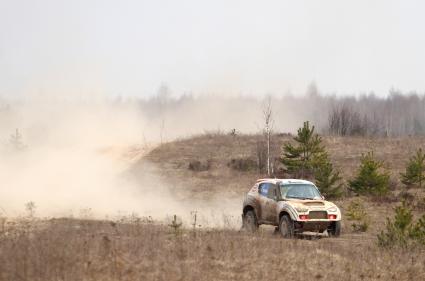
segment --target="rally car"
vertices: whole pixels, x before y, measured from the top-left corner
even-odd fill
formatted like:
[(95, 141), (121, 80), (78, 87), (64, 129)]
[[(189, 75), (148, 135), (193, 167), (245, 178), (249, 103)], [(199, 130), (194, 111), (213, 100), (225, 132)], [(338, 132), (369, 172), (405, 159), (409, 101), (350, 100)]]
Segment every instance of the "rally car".
[(341, 231), (341, 213), (339, 208), (333, 203), (325, 200), (315, 185), (310, 181), (295, 179), (259, 179), (248, 193), (243, 203), (243, 211), (242, 216), (243, 224), (243, 228), (249, 231), (256, 231), (261, 224), (276, 226), (281, 235), (285, 238), (290, 238), (297, 234), (301, 234), (307, 232), (325, 233), (325, 230), (329, 236), (339, 236)]

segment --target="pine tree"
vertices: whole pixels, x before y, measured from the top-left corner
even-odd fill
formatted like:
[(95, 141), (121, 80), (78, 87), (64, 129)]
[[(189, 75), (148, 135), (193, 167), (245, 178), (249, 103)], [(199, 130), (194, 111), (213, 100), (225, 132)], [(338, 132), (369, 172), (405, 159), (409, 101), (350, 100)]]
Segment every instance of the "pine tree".
[(381, 232), (378, 236), (378, 245), (385, 247), (392, 247), (396, 245), (403, 246), (407, 246), (409, 236), (412, 229), (413, 216), (411, 210), (404, 201), (403, 204), (395, 208), (395, 215), (393, 221), (387, 218), (386, 226), (386, 230)]
[(353, 180), (349, 181), (349, 185), (351, 189), (360, 194), (382, 195), (386, 195), (388, 192), (389, 177), (389, 173), (383, 169), (383, 162), (376, 160), (373, 152), (368, 152), (367, 154), (363, 154), (361, 160), (361, 164), (358, 171), (357, 176)]
[(403, 247), (420, 245), (425, 246), (425, 215), (422, 215), (415, 223), (413, 219), (414, 217), (411, 209), (406, 202), (403, 202), (402, 205), (395, 208), (395, 215), (393, 221), (387, 218), (386, 227), (385, 231), (381, 231), (381, 232), (378, 236), (378, 244), (383, 247), (388, 247), (401, 246)]
[(417, 185), (421, 188), (423, 183), (425, 180), (425, 152), (424, 154), (421, 148), (419, 148), (416, 153), (416, 155), (412, 156), (407, 164), (405, 173), (401, 173), (401, 182), (406, 185), (407, 188)]
[(341, 179), (340, 172), (335, 170), (331, 162), (327, 153), (325, 152), (316, 155), (313, 159), (313, 166), (315, 182), (316, 185), (319, 189), (322, 195), (328, 198), (339, 198), (342, 194), (342, 189)]
[(315, 155), (322, 153), (324, 149), (321, 143), (322, 139), (318, 135), (314, 133), (315, 128), (314, 126), (310, 127), (309, 121), (304, 122), (303, 127), (298, 129), (297, 136), (292, 139), (298, 144), (294, 145), (290, 143), (284, 144), (283, 149), (283, 154), (281, 158), (282, 163), (286, 166), (287, 172), (297, 177), (307, 177), (313, 175), (313, 159)]

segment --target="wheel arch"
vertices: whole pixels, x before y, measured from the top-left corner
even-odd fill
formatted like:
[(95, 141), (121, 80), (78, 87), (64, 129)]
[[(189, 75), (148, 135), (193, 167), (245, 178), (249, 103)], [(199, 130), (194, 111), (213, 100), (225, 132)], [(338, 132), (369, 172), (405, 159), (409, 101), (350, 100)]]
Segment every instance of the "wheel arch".
[(252, 205), (246, 205), (245, 207), (244, 205), (243, 211), (243, 215), (244, 215), (249, 211), (254, 211), (255, 215), (257, 215), (255, 209)]
[(284, 204), (281, 208), (279, 214), (279, 222), (283, 215), (287, 215), (292, 221), (297, 221), (298, 219), (298, 213), (294, 208), (294, 207), (288, 204)]
[(281, 210), (279, 214), (279, 222), (280, 220), (283, 216), (287, 216), (292, 220), (291, 216), (290, 216), (289, 212), (288, 212), (285, 210)]

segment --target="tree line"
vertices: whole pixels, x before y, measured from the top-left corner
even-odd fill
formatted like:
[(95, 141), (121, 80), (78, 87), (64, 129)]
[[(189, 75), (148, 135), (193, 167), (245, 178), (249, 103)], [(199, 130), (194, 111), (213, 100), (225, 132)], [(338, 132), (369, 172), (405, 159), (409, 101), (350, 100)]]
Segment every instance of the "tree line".
[[(274, 130), (281, 132), (295, 132), (294, 124), (308, 119), (315, 124), (318, 132), (324, 135), (353, 136), (381, 136), (385, 137), (404, 136), (425, 136), (425, 95), (414, 92), (405, 93), (392, 88), (386, 96), (378, 96), (372, 93), (360, 95), (323, 95), (315, 87), (311, 87), (305, 95), (270, 95), (265, 97), (263, 101), (270, 102), (273, 106), (274, 110), (273, 114), (276, 121), (284, 120), (275, 124)], [(197, 112), (207, 104), (210, 110), (209, 119), (214, 122), (223, 124), (223, 129), (228, 131), (224, 124), (228, 123), (231, 127), (250, 128), (246, 124), (254, 123), (262, 116), (257, 116), (254, 112), (263, 112), (261, 99), (255, 97), (243, 96), (225, 98), (218, 96), (195, 96), (188, 94), (174, 99), (168, 92), (161, 89), (155, 97), (139, 101), (142, 109), (151, 116), (162, 115), (166, 116), (171, 112), (179, 112), (184, 109), (184, 112)], [(226, 122), (221, 122), (220, 116), (214, 116), (214, 106), (226, 109), (226, 112), (238, 112), (237, 117), (247, 122), (242, 125), (234, 124), (232, 119), (226, 118)], [(224, 115), (221, 111), (218, 115)]]
[[(293, 137), (293, 141), (284, 143), (282, 149), (281, 161), (284, 166), (284, 171), (288, 176), (296, 178), (307, 178), (314, 179), (319, 190), (326, 196), (332, 198), (336, 198), (342, 195), (343, 191), (342, 178), (339, 171), (335, 169), (323, 144), (322, 139), (315, 131), (315, 126), (311, 126), (307, 120), (298, 130), (297, 134)], [(348, 180), (348, 189), (358, 194), (376, 196), (384, 196), (389, 193), (390, 173), (385, 167), (384, 163), (376, 158), (372, 150), (362, 155), (359, 167), (354, 178)], [(401, 181), (407, 189), (413, 187), (417, 187), (422, 188), (425, 180), (425, 154), (421, 148), (418, 148), (415, 154), (411, 156), (405, 167), (405, 172), (400, 174)]]
[[(257, 96), (246, 96), (195, 95), (190, 93), (177, 96), (167, 87), (163, 85), (158, 90), (156, 94), (143, 98), (137, 97), (119, 97), (115, 99), (111, 98), (105, 101), (113, 108), (125, 108), (129, 105), (140, 110), (140, 117), (149, 127), (150, 133), (161, 140), (166, 140), (184, 135), (197, 134), (207, 131), (216, 130), (228, 131), (235, 128), (244, 133), (251, 133), (258, 132), (264, 112), (264, 103), (271, 104), (273, 108), (273, 117), (276, 122), (272, 126), (275, 133), (295, 133), (299, 124), (305, 120), (309, 120), (316, 125), (316, 129), (321, 135), (389, 137), (400, 136), (425, 136), (425, 97), (423, 93), (409, 92), (407, 93), (392, 89), (386, 96), (378, 96), (372, 93), (360, 95), (336, 95), (322, 94), (313, 86), (304, 94), (298, 94), (270, 95), (264, 98)], [(21, 108), (26, 103), (0, 98), (0, 127), (9, 128), (11, 123), (18, 122)], [(86, 106), (90, 105), (90, 101), (82, 100), (74, 104)], [(52, 106), (62, 106), (61, 102), (57, 101)], [(91, 101), (95, 105), (97, 101)]]

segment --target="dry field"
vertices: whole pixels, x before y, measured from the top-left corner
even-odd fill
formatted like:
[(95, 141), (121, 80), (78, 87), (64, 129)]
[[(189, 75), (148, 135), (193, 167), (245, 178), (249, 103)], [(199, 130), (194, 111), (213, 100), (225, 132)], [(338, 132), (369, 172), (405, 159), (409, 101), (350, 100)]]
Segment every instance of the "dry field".
[[(257, 144), (265, 139), (260, 135), (233, 135), (217, 133), (206, 133), (206, 134), (162, 144), (151, 151), (133, 167), (136, 174), (138, 169), (143, 169), (145, 162), (153, 163), (165, 181), (172, 182), (169, 186), (179, 192), (182, 200), (197, 198), (207, 200), (218, 196), (224, 198), (237, 198), (241, 200), (247, 191), (257, 179), (266, 176), (257, 170), (239, 171), (231, 168), (227, 165), (233, 159), (257, 159)], [(399, 173), (403, 171), (406, 161), (420, 147), (425, 147), (425, 137), (375, 138), (349, 137), (323, 137), (324, 144), (329, 153), (336, 168), (341, 171), (344, 183), (353, 177), (359, 164), (362, 153), (373, 150), (377, 158), (384, 162), (391, 175), (391, 200), (381, 202), (365, 197), (354, 197), (348, 194), (343, 198), (335, 202), (340, 206), (343, 212), (352, 200), (360, 199), (368, 210), (371, 220), (369, 235), (377, 235), (385, 225), (385, 217), (393, 217), (393, 209), (401, 200), (398, 195), (404, 189), (399, 180)], [(276, 170), (279, 170), (278, 161), (283, 143), (291, 141), (292, 137), (288, 135), (276, 135), (272, 137), (271, 154), (275, 161)], [(209, 162), (210, 168), (204, 171), (193, 171), (188, 168), (189, 164), (197, 160), (204, 164)], [(409, 191), (414, 197), (413, 205), (425, 197), (425, 190), (413, 189)], [(344, 232), (348, 232), (351, 223), (343, 220)], [(415, 215), (423, 214), (423, 210), (414, 210)]]
[[(265, 227), (255, 234), (249, 234), (237, 230), (208, 228), (202, 227), (194, 229), (185, 224), (176, 231), (166, 224), (136, 217), (129, 217), (116, 221), (102, 221), (74, 219), (37, 219), (28, 217), (17, 220), (2, 220), (0, 226), (0, 280), (195, 280), (414, 280), (425, 280), (425, 248), (387, 249), (378, 248), (376, 236), (384, 226), (386, 217), (392, 217), (394, 208), (399, 201), (379, 202), (364, 197), (358, 198), (348, 196), (336, 202), (344, 210), (353, 199), (361, 199), (370, 215), (370, 227), (366, 233), (353, 233), (350, 229), (350, 222), (343, 220), (343, 235), (339, 238), (322, 238), (285, 240), (274, 234), (272, 228)], [(255, 158), (257, 143), (261, 137), (249, 135), (234, 136), (218, 134), (208, 134), (159, 145), (137, 162), (130, 171), (137, 179), (140, 169), (151, 169), (179, 195), (179, 200), (201, 199), (207, 201), (214, 197), (242, 198), (256, 178), (264, 176), (254, 170), (238, 171), (227, 166), (230, 160), (236, 158)], [(362, 153), (374, 149), (378, 158), (385, 161), (394, 178), (393, 199), (402, 189), (396, 179), (409, 155), (418, 147), (425, 143), (423, 138), (377, 139), (347, 138), (327, 138), (323, 140), (336, 166), (342, 171), (345, 180), (352, 177)], [(289, 140), (289, 136), (274, 136), (272, 150), (274, 157), (278, 157), (282, 143)], [(196, 160), (209, 167), (203, 171), (193, 171), (188, 168), (190, 162)], [(417, 194), (416, 199), (424, 197), (424, 190), (411, 190), (412, 194)], [(424, 211), (415, 209), (415, 216), (420, 215)]]
[[(241, 171), (230, 169), (227, 164), (233, 159), (247, 158), (257, 161), (257, 143), (265, 140), (261, 135), (238, 135), (218, 134), (206, 134), (162, 144), (153, 150), (136, 165), (135, 170), (140, 167), (147, 161), (155, 164), (161, 172), (163, 177), (176, 183), (178, 187), (191, 191), (191, 195), (207, 196), (219, 192), (227, 192), (231, 194), (242, 194), (247, 191), (254, 181), (264, 175), (255, 170)], [(361, 154), (373, 150), (378, 159), (384, 161), (392, 176), (395, 185), (399, 185), (398, 176), (403, 169), (408, 158), (420, 147), (425, 147), (425, 137), (375, 138), (349, 137), (323, 137), (324, 145), (329, 152), (334, 164), (341, 172), (346, 182), (353, 176), (360, 162)], [(291, 140), (292, 136), (284, 135), (276, 135), (272, 137), (271, 154), (275, 164), (275, 171), (279, 169), (278, 161), (283, 143)], [(210, 163), (210, 168), (205, 171), (194, 172), (188, 169), (189, 163), (196, 160), (204, 163)]]
[(117, 222), (62, 219), (39, 221), (30, 220), (22, 221), (17, 225), (6, 225), (0, 236), (0, 280), (153, 280), (349, 280), (423, 280), (425, 276), (425, 253), (419, 249), (404, 250), (396, 249), (391, 251), (380, 249), (370, 240), (354, 235), (338, 239), (325, 238), (313, 240), (285, 240), (265, 230), (254, 235), (236, 231), (216, 230), (184, 230), (176, 233), (169, 227), (133, 219)]

